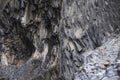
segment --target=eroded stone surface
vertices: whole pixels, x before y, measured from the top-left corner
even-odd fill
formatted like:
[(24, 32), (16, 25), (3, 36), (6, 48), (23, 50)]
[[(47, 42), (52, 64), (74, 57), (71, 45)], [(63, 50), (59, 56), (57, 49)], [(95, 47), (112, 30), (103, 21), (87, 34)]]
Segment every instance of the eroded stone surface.
[(0, 55), (1, 59), (0, 68), (0, 79), (19, 80), (119, 80), (120, 74), (120, 37), (119, 39), (120, 33), (120, 22), (119, 24), (120, 16), (120, 0), (5, 0), (0, 0)]

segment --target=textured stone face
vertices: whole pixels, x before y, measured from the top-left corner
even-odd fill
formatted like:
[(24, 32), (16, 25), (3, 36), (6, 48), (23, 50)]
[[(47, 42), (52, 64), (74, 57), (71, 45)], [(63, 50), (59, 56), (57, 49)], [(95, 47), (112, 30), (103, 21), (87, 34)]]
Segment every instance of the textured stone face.
[(0, 79), (5, 80), (9, 79), (10, 80), (119, 80), (120, 74), (120, 34), (120, 8), (119, 10), (120, 4), (120, 0), (0, 0), (0, 60)]

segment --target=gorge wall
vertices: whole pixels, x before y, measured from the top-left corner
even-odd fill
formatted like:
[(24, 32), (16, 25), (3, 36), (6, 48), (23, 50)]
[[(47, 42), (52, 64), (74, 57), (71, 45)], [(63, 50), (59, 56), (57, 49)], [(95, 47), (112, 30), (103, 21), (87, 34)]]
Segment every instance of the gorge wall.
[(0, 0), (0, 80), (120, 80), (120, 22), (120, 0)]

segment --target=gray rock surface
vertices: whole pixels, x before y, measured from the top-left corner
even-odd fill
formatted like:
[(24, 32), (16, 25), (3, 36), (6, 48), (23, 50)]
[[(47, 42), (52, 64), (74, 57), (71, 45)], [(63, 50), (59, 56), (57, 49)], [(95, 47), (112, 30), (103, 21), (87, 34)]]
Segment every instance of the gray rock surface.
[(0, 0), (0, 80), (120, 80), (120, 0)]

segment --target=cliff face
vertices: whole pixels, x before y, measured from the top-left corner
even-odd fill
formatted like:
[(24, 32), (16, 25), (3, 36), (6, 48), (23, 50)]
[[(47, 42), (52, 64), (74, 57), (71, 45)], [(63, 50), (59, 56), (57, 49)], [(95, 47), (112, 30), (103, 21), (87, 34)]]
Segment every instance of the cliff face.
[(0, 80), (119, 80), (120, 74), (120, 20), (120, 0), (0, 0), (0, 60), (1, 58), (0, 67)]

